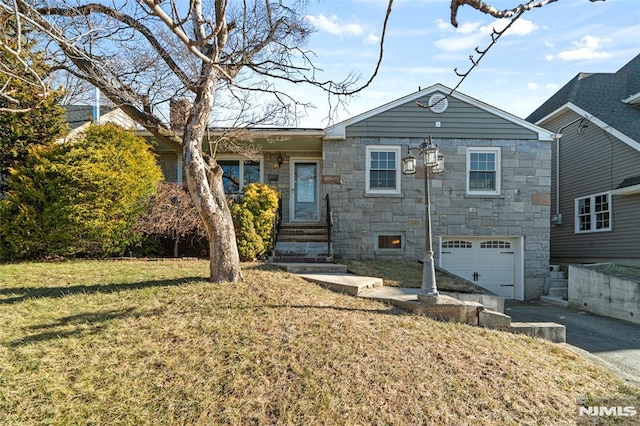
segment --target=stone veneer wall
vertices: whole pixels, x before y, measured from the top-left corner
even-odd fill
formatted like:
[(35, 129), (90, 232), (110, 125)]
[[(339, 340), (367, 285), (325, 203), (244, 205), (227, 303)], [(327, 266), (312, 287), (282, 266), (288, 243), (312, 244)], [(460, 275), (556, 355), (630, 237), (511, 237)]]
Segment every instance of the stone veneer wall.
[[(481, 236), (524, 237), (525, 299), (536, 298), (542, 293), (549, 266), (551, 155), (551, 143), (523, 140), (482, 140), (440, 139), (435, 141), (445, 158), (445, 173), (433, 177), (431, 188), (432, 227), (434, 236)], [(402, 176), (400, 195), (365, 195), (366, 145), (402, 145), (402, 155), (406, 154), (408, 145), (417, 146), (423, 141), (412, 138), (349, 138), (341, 141), (325, 141), (323, 159), (323, 192), (330, 195), (334, 221), (334, 250), (336, 257), (369, 259), (382, 258), (422, 259), (424, 250), (424, 174), (421, 166), (415, 176)], [(466, 194), (466, 147), (501, 147), (501, 196), (472, 196)], [(396, 254), (376, 252), (376, 233), (399, 233), (405, 237), (405, 249)], [(434, 238), (433, 245), (436, 257), (438, 256), (438, 240)]]

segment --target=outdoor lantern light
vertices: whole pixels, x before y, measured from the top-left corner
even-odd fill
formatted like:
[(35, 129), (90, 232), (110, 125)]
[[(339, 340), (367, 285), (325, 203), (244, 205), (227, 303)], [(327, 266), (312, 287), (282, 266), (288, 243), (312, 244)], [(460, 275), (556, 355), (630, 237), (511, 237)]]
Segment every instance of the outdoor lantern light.
[(433, 167), (438, 165), (439, 150), (437, 146), (432, 145), (431, 137), (430, 135), (428, 144), (423, 148), (424, 143), (420, 146), (423, 153), (423, 159), (426, 167)]
[(440, 173), (444, 171), (444, 156), (440, 154), (438, 147), (434, 145), (430, 134), (428, 141), (424, 141), (418, 148), (409, 148), (407, 156), (402, 159), (402, 170), (403, 174), (415, 174), (417, 166), (417, 159), (410, 151), (417, 150), (422, 154), (425, 172), (424, 175), (424, 184), (425, 224), (425, 254), (423, 264), (423, 274), (421, 288), (417, 299), (430, 303), (438, 296), (435, 273), (435, 269), (432, 242), (430, 196), (429, 191), (430, 173)]
[(412, 154), (411, 153), (411, 148), (409, 148), (408, 155), (402, 159), (402, 173), (407, 175), (408, 174), (414, 174), (416, 173), (417, 163), (417, 157), (416, 157)]

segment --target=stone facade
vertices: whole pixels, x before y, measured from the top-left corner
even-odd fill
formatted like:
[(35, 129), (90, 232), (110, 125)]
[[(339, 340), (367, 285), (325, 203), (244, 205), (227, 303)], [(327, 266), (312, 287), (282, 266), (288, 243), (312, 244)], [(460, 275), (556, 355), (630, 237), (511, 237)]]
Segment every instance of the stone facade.
[[(445, 173), (431, 176), (431, 203), (434, 252), (438, 263), (439, 237), (453, 236), (484, 237), (494, 236), (518, 238), (523, 247), (521, 255), (524, 271), (525, 299), (540, 297), (549, 268), (551, 149), (551, 143), (532, 140), (436, 139), (436, 143), (445, 157)], [(334, 222), (334, 252), (337, 257), (370, 259), (381, 258), (421, 259), (424, 255), (425, 242), (424, 169), (414, 175), (402, 176), (400, 194), (371, 195), (365, 192), (366, 166), (366, 147), (372, 145), (402, 146), (402, 155), (406, 155), (408, 146), (416, 147), (423, 141), (416, 138), (348, 138), (344, 140), (325, 141), (323, 149), (323, 175), (332, 177), (324, 180), (323, 192), (330, 195)], [(471, 195), (466, 193), (467, 151), (468, 147), (499, 147), (501, 151), (501, 193), (497, 195)], [(392, 251), (375, 249), (378, 234), (400, 234), (404, 241), (404, 249)]]

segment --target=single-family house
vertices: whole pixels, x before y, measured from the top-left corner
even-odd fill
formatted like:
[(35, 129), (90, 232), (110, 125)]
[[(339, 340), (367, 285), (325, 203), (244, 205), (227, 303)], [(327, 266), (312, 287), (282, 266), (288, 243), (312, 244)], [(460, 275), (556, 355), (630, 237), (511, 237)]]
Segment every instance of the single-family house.
[(65, 117), (69, 127), (69, 132), (59, 140), (62, 142), (72, 139), (89, 128), (92, 123), (104, 124), (107, 123), (112, 123), (126, 129), (135, 129), (137, 124), (130, 118), (119, 108), (111, 106), (103, 106), (99, 107), (88, 105), (64, 105)]
[(614, 73), (579, 73), (526, 119), (556, 134), (552, 149), (551, 212), (551, 258), (556, 263), (581, 263), (604, 262), (640, 266), (640, 54)]
[[(274, 185), (282, 192), (282, 225), (308, 229), (324, 225), (331, 216), (331, 254), (338, 258), (423, 259), (425, 247), (424, 172), (406, 176), (401, 173), (401, 161), (410, 147), (415, 148), (430, 136), (444, 156), (445, 172), (431, 178), (431, 202), (434, 251), (437, 265), (504, 297), (520, 299), (538, 298), (542, 293), (549, 269), (549, 238), (551, 154), (554, 133), (458, 92), (446, 97), (451, 89), (437, 84), (324, 129), (259, 129), (250, 143), (259, 148), (254, 156), (220, 153), (217, 157), (225, 172), (224, 185), (228, 193), (239, 192), (246, 183), (258, 181)], [(159, 144), (160, 160), (169, 180), (182, 181), (180, 155)], [(431, 109), (420, 108), (415, 101), (427, 105), (443, 99)], [(219, 135), (222, 129), (212, 129), (211, 136)]]

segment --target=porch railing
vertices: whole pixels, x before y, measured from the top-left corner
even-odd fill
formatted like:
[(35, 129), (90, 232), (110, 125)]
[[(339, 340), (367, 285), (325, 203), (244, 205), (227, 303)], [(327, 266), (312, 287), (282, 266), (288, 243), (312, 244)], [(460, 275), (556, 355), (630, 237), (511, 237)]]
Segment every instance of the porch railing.
[(271, 255), (275, 257), (275, 246), (277, 241), (277, 237), (279, 233), (281, 227), (282, 219), (282, 198), (281, 194), (278, 198), (278, 206), (277, 211), (272, 223), (272, 232), (271, 251)]
[(327, 239), (328, 244), (327, 249), (327, 256), (331, 256), (332, 238), (332, 234), (333, 220), (329, 194), (326, 194), (326, 217)]

